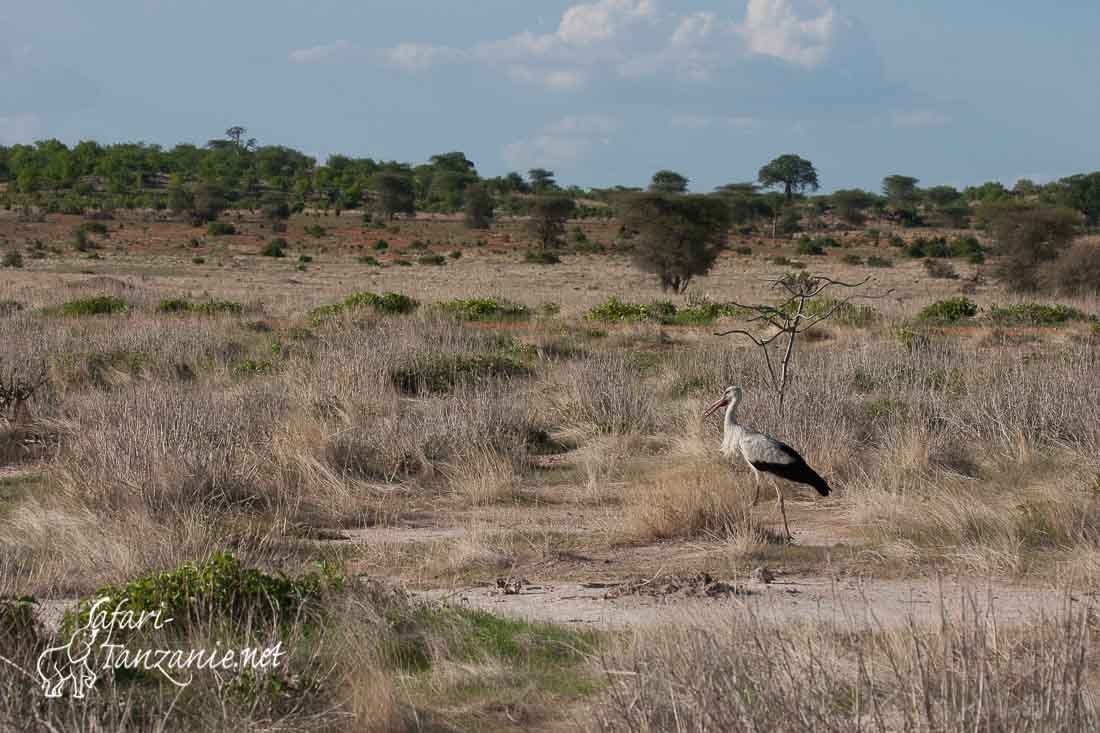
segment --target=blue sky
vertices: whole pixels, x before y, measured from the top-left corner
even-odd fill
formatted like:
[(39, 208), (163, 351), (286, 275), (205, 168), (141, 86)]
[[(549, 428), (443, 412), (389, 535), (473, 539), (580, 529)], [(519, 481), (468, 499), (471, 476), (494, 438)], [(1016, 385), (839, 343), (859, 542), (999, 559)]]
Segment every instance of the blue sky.
[(655, 170), (668, 167), (688, 175), (695, 191), (753, 178), (761, 165), (779, 153), (796, 152), (815, 162), (825, 190), (858, 186), (877, 190), (884, 174), (916, 175), (925, 185), (1049, 179), (1100, 168), (1100, 87), (1095, 74), (1100, 65), (1100, 4), (1095, 0), (1001, 1), (957, 0), (617, 0), (444, 2), (435, 0), (39, 0), (0, 2), (0, 145), (41, 139), (201, 143), (240, 123), (262, 144), (290, 145), (322, 159), (331, 153), (420, 162), (437, 152), (464, 150), (485, 176), (540, 166), (556, 170), (560, 182), (581, 185), (644, 184)]

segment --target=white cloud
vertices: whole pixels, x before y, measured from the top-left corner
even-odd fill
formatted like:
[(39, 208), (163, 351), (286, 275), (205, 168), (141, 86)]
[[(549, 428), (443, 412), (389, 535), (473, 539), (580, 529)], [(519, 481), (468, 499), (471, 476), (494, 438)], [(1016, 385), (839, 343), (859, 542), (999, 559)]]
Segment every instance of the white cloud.
[(656, 11), (655, 3), (651, 0), (598, 0), (598, 2), (571, 6), (564, 12), (556, 34), (561, 41), (574, 45), (587, 45), (607, 40), (615, 36), (624, 25), (636, 19), (652, 17)]
[(512, 79), (521, 82), (537, 84), (551, 91), (560, 92), (575, 91), (584, 85), (588, 76), (582, 72), (573, 70), (542, 70), (520, 65), (510, 66), (508, 70)]
[(340, 56), (354, 49), (356, 45), (346, 40), (337, 40), (332, 42), (311, 47), (291, 51), (289, 55), (290, 60), (296, 63), (314, 63)]
[(610, 135), (620, 128), (618, 121), (602, 115), (570, 115), (547, 126), (529, 139), (510, 143), (503, 148), (503, 157), (510, 166), (520, 169), (535, 167), (555, 168), (574, 164), (589, 156), (597, 146), (607, 145), (611, 142)]
[(694, 47), (708, 38), (714, 29), (716, 19), (714, 13), (704, 12), (697, 12), (683, 18), (669, 41), (670, 45), (676, 47)]
[(40, 138), (42, 128), (41, 121), (37, 115), (30, 113), (20, 114), (0, 117), (0, 145), (28, 144)]
[(455, 49), (443, 46), (434, 46), (430, 44), (410, 43), (404, 43), (387, 50), (385, 53), (388, 65), (412, 72), (424, 70), (444, 59), (457, 57), (461, 54)]
[(941, 112), (930, 109), (912, 109), (914, 110), (895, 111), (892, 115), (893, 126), (901, 128), (917, 128), (942, 127), (950, 122), (950, 118)]
[(819, 66), (828, 54), (836, 24), (836, 13), (824, 0), (816, 0), (815, 4), (821, 13), (816, 17), (804, 19), (797, 14), (791, 0), (749, 0), (745, 20), (737, 29), (752, 53), (775, 57), (808, 68)]

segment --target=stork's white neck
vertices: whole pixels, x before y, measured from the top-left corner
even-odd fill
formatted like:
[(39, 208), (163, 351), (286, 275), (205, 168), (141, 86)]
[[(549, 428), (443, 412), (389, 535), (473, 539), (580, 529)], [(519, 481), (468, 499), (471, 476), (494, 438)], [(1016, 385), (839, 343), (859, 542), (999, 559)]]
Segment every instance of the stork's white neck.
[(730, 401), (725, 413), (723, 441), (721, 449), (722, 453), (731, 458), (738, 449), (742, 433), (742, 428), (737, 421), (737, 411), (740, 400), (739, 396)]

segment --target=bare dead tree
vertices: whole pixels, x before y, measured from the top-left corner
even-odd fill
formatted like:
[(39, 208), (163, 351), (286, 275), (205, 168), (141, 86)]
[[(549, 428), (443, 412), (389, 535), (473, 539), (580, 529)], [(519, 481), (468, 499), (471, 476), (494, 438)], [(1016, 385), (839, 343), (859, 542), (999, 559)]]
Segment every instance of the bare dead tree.
[(776, 399), (777, 415), (782, 418), (786, 391), (790, 376), (790, 366), (798, 337), (830, 318), (857, 298), (869, 299), (886, 297), (891, 291), (874, 295), (854, 293), (843, 299), (830, 300), (826, 309), (807, 309), (807, 303), (833, 287), (856, 291), (871, 281), (870, 277), (856, 283), (847, 283), (829, 278), (800, 272), (787, 274), (779, 278), (767, 280), (773, 290), (778, 290), (786, 297), (779, 305), (731, 303), (752, 313), (747, 323), (763, 323), (775, 330), (769, 335), (758, 335), (743, 329), (735, 329), (715, 334), (719, 336), (740, 335), (748, 338), (761, 349), (767, 369), (770, 387)]
[(30, 371), (19, 369), (13, 366), (0, 370), (0, 416), (11, 422), (17, 422), (26, 419), (29, 415), (27, 404), (37, 391), (48, 382), (48, 368), (43, 365), (37, 369)]

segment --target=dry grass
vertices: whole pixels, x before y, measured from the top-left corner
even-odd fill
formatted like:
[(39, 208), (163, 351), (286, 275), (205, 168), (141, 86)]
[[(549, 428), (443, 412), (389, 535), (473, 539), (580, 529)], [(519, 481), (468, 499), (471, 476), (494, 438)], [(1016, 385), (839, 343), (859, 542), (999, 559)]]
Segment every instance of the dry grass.
[(677, 730), (721, 731), (736, 730), (816, 731), (825, 730), (983, 730), (1079, 731), (1093, 729), (1100, 721), (1094, 699), (1096, 652), (1090, 641), (1094, 622), (1090, 611), (1067, 610), (1061, 616), (1009, 631), (999, 628), (996, 619), (982, 603), (971, 598), (960, 616), (943, 615), (939, 628), (844, 632), (824, 624), (776, 628), (754, 615), (739, 623), (696, 624), (628, 637), (599, 660), (610, 687), (598, 715), (602, 730), (656, 731)]
[[(471, 531), (457, 540), (399, 548), (343, 550), (374, 572), (397, 572), (430, 582), (552, 566), (567, 548), (626, 553), (625, 544), (706, 542), (737, 561), (777, 553), (760, 511), (749, 517), (752, 475), (718, 457), (719, 423), (700, 420), (702, 407), (730, 383), (746, 387), (741, 419), (794, 445), (836, 490), (828, 511), (861, 553), (862, 572), (938, 569), (1029, 580), (1053, 576), (1094, 587), (1100, 580), (1100, 343), (1084, 322), (1044, 329), (1010, 328), (980, 320), (971, 325), (929, 328), (911, 321), (929, 301), (958, 294), (959, 283), (926, 280), (918, 263), (905, 262), (880, 275), (897, 293), (874, 304), (883, 317), (862, 327), (832, 323), (825, 338), (798, 344), (785, 416), (776, 415), (757, 350), (698, 328), (590, 323), (580, 315), (610, 295), (642, 303), (661, 297), (655, 285), (617, 256), (572, 257), (538, 276), (509, 249), (473, 247), (446, 268), (360, 268), (345, 254), (316, 258), (308, 273), (294, 274), (268, 258), (224, 256), (224, 270), (182, 271), (175, 255), (119, 255), (94, 266), (111, 275), (79, 276), (80, 262), (36, 262), (0, 283), (0, 299), (22, 302), (25, 309), (0, 316), (1, 367), (47, 365), (51, 385), (34, 399), (28, 426), (0, 425), (0, 453), (34, 471), (35, 487), (0, 494), (0, 594), (66, 596), (229, 549), (262, 566), (290, 570), (332, 551), (304, 539), (316, 530), (402, 524), (413, 519), (455, 520)], [(646, 706), (608, 711), (608, 724), (665, 730), (681, 714), (684, 728), (722, 729), (813, 722), (842, 730), (857, 718), (870, 728), (944, 729), (976, 720), (961, 701), (981, 699), (989, 730), (1012, 721), (1010, 706), (1019, 703), (1052, 725), (1085, 720), (1065, 703), (1079, 692), (1054, 678), (1033, 682), (1003, 665), (1006, 658), (1072, 666), (1083, 644), (1069, 621), (1038, 625), (1032, 632), (1050, 642), (1063, 631), (1076, 647), (1008, 645), (1015, 657), (980, 657), (989, 628), (973, 620), (935, 635), (848, 637), (820, 629), (801, 630), (765, 643), (768, 633), (757, 627), (640, 642), (614, 658), (646, 672), (631, 678)], [(343, 670), (334, 680), (348, 694), (342, 709), (398, 728), (408, 722), (408, 698), (429, 689), (447, 698), (448, 721), (477, 727), (485, 710), (464, 718), (461, 690), (497, 682), (506, 666), (488, 657), (441, 665), (416, 685), (371, 662)], [(308, 312), (358, 290), (405, 292), (424, 302), (494, 294), (531, 306), (555, 300), (562, 310), (522, 323), (462, 323), (426, 308), (411, 316), (383, 316), (364, 309), (314, 325)], [(716, 301), (769, 299), (760, 277), (783, 272), (760, 256), (723, 259), (713, 275), (696, 284)], [(472, 523), (470, 515), (549, 506), (586, 528)], [(129, 313), (112, 317), (61, 318), (42, 312), (72, 298), (106, 294), (126, 299)], [(239, 299), (244, 312), (203, 318), (157, 314), (160, 298)], [(338, 626), (332, 644), (371, 650), (370, 629)], [(984, 660), (988, 671), (962, 678), (944, 661), (962, 652)], [(980, 305), (1013, 303), (994, 283), (970, 284)], [(850, 280), (863, 271), (828, 255), (822, 272)], [(1043, 687), (1071, 697), (1036, 708), (1030, 691)], [(111, 727), (122, 718), (73, 719), (73, 728)], [(1063, 299), (1088, 314), (1100, 311), (1100, 299)], [(870, 704), (872, 691), (889, 697), (880, 722)], [(977, 692), (970, 678), (1018, 686)], [(788, 699), (800, 685), (809, 691), (805, 710)], [(707, 660), (697, 679), (687, 673), (692, 656)], [(858, 669), (874, 661), (872, 682)], [(412, 723), (432, 728), (431, 715)], [(229, 729), (230, 720), (202, 720)]]

